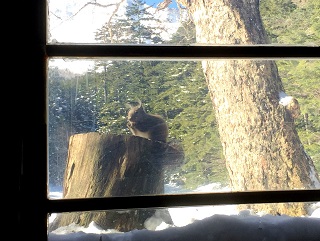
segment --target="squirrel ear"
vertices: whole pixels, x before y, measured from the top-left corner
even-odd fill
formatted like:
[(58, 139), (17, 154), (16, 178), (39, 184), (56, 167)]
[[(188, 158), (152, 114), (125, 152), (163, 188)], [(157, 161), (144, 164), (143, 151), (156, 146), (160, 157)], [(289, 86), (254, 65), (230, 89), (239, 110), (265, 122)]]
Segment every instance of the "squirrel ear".
[(138, 106), (141, 107), (142, 107), (142, 103), (140, 99), (138, 97)]

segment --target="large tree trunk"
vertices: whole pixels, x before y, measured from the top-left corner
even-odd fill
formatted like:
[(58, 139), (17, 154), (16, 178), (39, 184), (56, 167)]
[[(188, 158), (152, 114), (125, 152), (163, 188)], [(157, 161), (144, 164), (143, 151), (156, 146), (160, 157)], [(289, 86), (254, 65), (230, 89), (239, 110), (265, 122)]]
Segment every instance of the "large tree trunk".
[[(227, 167), (231, 182), (231, 186), (234, 191), (249, 190), (271, 190), (306, 189), (319, 187), (319, 179), (312, 161), (305, 152), (294, 126), (294, 114), (288, 106), (279, 105), (279, 93), (285, 91), (278, 73), (277, 67), (274, 61), (258, 60), (220, 60), (218, 61), (203, 61), (203, 69), (211, 96), (217, 119)], [(188, 8), (195, 22), (197, 42), (207, 44), (267, 44), (266, 35), (259, 12), (259, 0), (205, 0), (199, 1), (195, 0), (187, 1), (178, 1)], [(304, 204), (284, 204), (282, 205), (253, 205), (248, 208), (261, 209), (274, 213), (278, 212), (294, 215), (303, 215), (307, 211)]]
[[(70, 136), (68, 158), (64, 178), (64, 183), (63, 198), (83, 198), (106, 197), (157, 194), (164, 194), (164, 172), (166, 168), (171, 168), (182, 163), (183, 157), (183, 152), (174, 148), (168, 144), (149, 140), (144, 138), (133, 136), (100, 134), (95, 132), (80, 134)], [(127, 231), (144, 228), (144, 222), (155, 213), (156, 210), (149, 209), (147, 210), (128, 210), (124, 212), (116, 211), (82, 212), (64, 213), (59, 215), (50, 226), (49, 231), (52, 231), (62, 226), (66, 226), (72, 223), (87, 227), (93, 221), (101, 227), (105, 229), (115, 229), (121, 231)], [(162, 212), (158, 211), (165, 222), (171, 222), (166, 215), (166, 210)]]

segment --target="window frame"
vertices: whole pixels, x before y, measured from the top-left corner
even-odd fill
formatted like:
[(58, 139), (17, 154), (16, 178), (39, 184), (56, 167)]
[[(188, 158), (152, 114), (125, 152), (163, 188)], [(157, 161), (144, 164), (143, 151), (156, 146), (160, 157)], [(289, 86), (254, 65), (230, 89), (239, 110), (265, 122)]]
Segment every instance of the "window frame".
[(233, 192), (200, 194), (195, 193), (189, 194), (151, 195), (123, 197), (88, 198), (79, 199), (53, 200), (48, 199), (47, 123), (46, 115), (47, 111), (47, 60), (52, 57), (72, 57), (80, 58), (103, 57), (115, 59), (173, 60), (233, 59), (320, 59), (319, 46), (272, 46), (268, 45), (238, 46), (203, 46), (199, 45), (181, 46), (149, 45), (126, 45), (62, 44), (53, 45), (46, 42), (47, 28), (46, 24), (47, 18), (47, 0), (27, 1), (28, 17), (22, 25), (29, 28), (28, 44), (21, 46), (21, 51), (28, 60), (24, 67), (26, 71), (17, 74), (22, 80), (28, 72), (28, 79), (34, 81), (24, 81), (21, 86), (21, 98), (22, 108), (28, 109), (30, 118), (26, 118), (21, 125), (21, 138), (17, 142), (18, 149), (17, 158), (20, 164), (18, 170), (18, 196), (19, 200), (18, 217), (22, 238), (26, 232), (31, 240), (47, 240), (47, 225), (49, 213), (121, 209), (181, 206), (189, 206), (231, 204), (266, 203), (297, 202), (306, 202), (319, 201), (320, 189), (308, 190), (262, 191)]

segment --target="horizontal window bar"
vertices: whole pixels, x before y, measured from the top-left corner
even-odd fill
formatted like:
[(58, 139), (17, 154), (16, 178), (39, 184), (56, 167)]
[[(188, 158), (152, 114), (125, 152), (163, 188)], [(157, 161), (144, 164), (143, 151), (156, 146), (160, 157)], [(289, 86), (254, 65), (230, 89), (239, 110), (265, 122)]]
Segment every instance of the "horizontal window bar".
[(305, 202), (320, 201), (320, 189), (315, 190), (298, 190), (276, 191), (237, 192), (231, 193), (206, 193), (162, 195), (137, 196), (123, 197), (90, 198), (78, 199), (66, 199), (48, 200), (48, 213), (54, 213), (78, 211), (92, 211), (101, 210), (124, 209), (160, 207), (198, 206), (205, 205), (235, 204), (264, 203), (289, 202)]
[(164, 59), (185, 59), (192, 60), (215, 59), (233, 59), (280, 59), (290, 59), (305, 58), (309, 59), (314, 58), (320, 58), (320, 48), (317, 46), (281, 46), (263, 45), (241, 46), (237, 45), (225, 46), (194, 45), (186, 46), (151, 45), (99, 45), (93, 44), (79, 45), (46, 45), (46, 53), (48, 57), (105, 57), (112, 58), (141, 59), (146, 58), (149, 60), (153, 58), (159, 60)]

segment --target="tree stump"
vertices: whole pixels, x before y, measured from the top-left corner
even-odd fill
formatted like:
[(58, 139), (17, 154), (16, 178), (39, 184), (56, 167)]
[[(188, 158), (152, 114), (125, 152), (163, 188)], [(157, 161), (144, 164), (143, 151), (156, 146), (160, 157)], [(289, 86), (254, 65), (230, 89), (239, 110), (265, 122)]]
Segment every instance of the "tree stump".
[[(91, 133), (77, 134), (70, 137), (68, 155), (66, 168), (64, 176), (63, 193), (63, 198), (83, 198), (106, 197), (139, 195), (158, 194), (164, 193), (164, 174), (165, 168), (181, 164), (184, 156), (182, 151), (176, 149), (168, 144), (150, 140), (135, 136), (100, 134), (92, 131)], [(145, 220), (153, 215), (155, 210), (126, 210), (126, 212), (108, 211), (80, 212), (65, 213), (59, 214), (50, 226), (48, 231), (52, 231), (59, 227), (66, 226), (73, 223), (86, 227), (93, 221), (101, 227), (105, 229), (114, 229), (125, 232), (135, 229), (142, 229)]]

